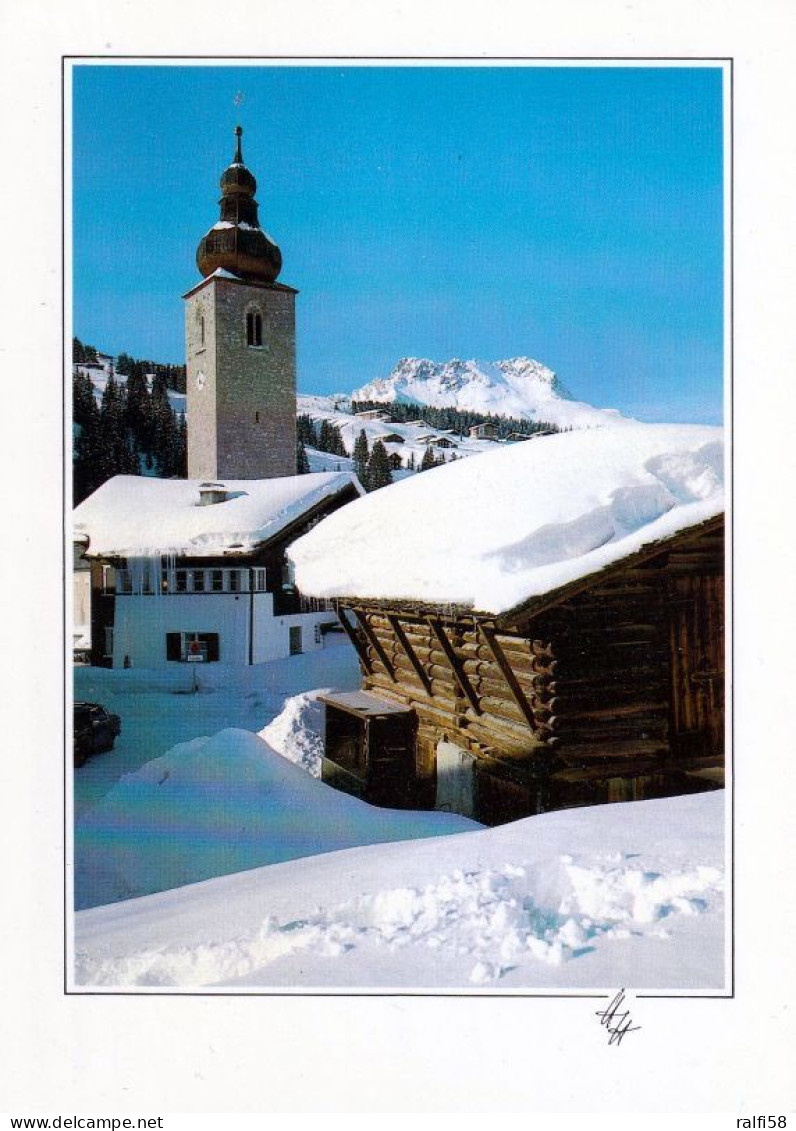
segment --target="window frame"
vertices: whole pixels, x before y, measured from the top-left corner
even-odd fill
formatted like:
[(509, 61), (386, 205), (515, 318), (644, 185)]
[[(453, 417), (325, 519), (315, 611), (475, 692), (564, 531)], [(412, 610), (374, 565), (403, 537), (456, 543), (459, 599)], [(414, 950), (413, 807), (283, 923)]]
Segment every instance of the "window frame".
[(246, 337), (246, 344), (248, 348), (262, 348), (263, 344), (263, 319), (262, 312), (257, 308), (250, 308), (246, 313), (245, 319)]

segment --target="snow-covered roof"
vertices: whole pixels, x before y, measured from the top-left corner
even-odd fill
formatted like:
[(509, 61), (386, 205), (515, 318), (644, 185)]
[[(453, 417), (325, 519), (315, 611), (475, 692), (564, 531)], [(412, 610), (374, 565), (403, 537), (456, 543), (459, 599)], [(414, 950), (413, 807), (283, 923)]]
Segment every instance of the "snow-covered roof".
[(161, 479), (133, 476), (117, 476), (107, 481), (74, 510), (74, 536), (89, 536), (88, 556), (123, 557), (169, 554), (197, 557), (211, 557), (227, 553), (244, 554), (267, 542), (323, 500), (336, 495), (352, 485), (361, 493), (362, 489), (352, 472), (322, 473), (258, 480), (223, 480), (228, 496), (223, 502), (199, 506), (200, 480)]
[(598, 429), (556, 434), (505, 447), (475, 460), (457, 461), (376, 491), (327, 518), (290, 548), (298, 586), (304, 594), (454, 604), (497, 614), (614, 564), (645, 546), (723, 513), (723, 430), (718, 427), (627, 423), (622, 429)]

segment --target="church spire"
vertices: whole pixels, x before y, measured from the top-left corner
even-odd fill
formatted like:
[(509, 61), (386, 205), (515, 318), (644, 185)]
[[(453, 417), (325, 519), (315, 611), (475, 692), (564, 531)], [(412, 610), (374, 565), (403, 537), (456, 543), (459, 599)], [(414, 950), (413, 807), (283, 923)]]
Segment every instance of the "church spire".
[(242, 149), (242, 129), (239, 124), (235, 129), (236, 141), (235, 160), (225, 170), (221, 177), (220, 219), (201, 240), (197, 250), (197, 266), (204, 277), (221, 268), (245, 280), (267, 283), (275, 282), (281, 268), (282, 260), (280, 249), (259, 226), (258, 205), (254, 195), (257, 187), (256, 179), (243, 162)]

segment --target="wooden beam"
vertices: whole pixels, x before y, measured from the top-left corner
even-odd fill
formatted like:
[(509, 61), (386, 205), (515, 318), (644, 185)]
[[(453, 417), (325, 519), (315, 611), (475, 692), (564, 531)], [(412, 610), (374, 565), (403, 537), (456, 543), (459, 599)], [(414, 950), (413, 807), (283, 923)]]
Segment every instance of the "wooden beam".
[(397, 682), (393, 665), (376, 633), (368, 621), (366, 616), (360, 610), (356, 608), (352, 610), (369, 642), (387, 671), (393, 682)]
[(482, 623), (479, 627), (489, 649), (496, 663), (502, 674), (514, 700), (532, 732), (537, 730), (538, 724), (531, 706), (523, 692), (518, 680), (503, 650), (497, 640), (494, 627)]
[(422, 664), (414, 651), (398, 618), (393, 615), (388, 615), (387, 619), (396, 637), (403, 649), (429, 697), (433, 697), (431, 682)]
[(362, 664), (369, 676), (374, 676), (374, 669), (366, 648), (362, 643), (357, 634), (355, 629), (348, 621), (346, 617), (346, 608), (342, 606), (338, 606), (338, 615), (342, 626), (354, 647)]
[(475, 713), (479, 716), (483, 713), (477, 696), (465, 672), (463, 664), (457, 656), (441, 623), (436, 618), (430, 617), (426, 619), (438, 641), (450, 665), (457, 683)]

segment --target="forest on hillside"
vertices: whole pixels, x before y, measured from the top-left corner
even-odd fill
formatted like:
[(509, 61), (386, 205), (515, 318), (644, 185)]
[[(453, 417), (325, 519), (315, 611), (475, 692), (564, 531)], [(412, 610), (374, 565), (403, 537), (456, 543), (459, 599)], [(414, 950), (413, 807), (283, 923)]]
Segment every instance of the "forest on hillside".
[(507, 439), (513, 432), (529, 436), (541, 433), (554, 433), (563, 430), (553, 423), (481, 413), (473, 410), (464, 410), (451, 407), (439, 407), (420, 404), (397, 402), (351, 401), (351, 413), (379, 410), (385, 411), (394, 423), (408, 423), (420, 419), (436, 430), (446, 430), (463, 437), (467, 435), (472, 426), (487, 423), (494, 425), (498, 439)]
[(96, 347), (85, 345), (76, 338), (73, 342), (73, 497), (75, 506), (113, 475), (152, 474), (167, 478), (187, 476), (187, 441), (185, 415), (174, 411), (169, 400), (167, 374), (181, 367), (152, 365), (123, 355), (126, 381), (118, 380), (119, 371), (110, 363), (104, 390), (98, 404), (94, 385), (85, 367), (99, 365)]

